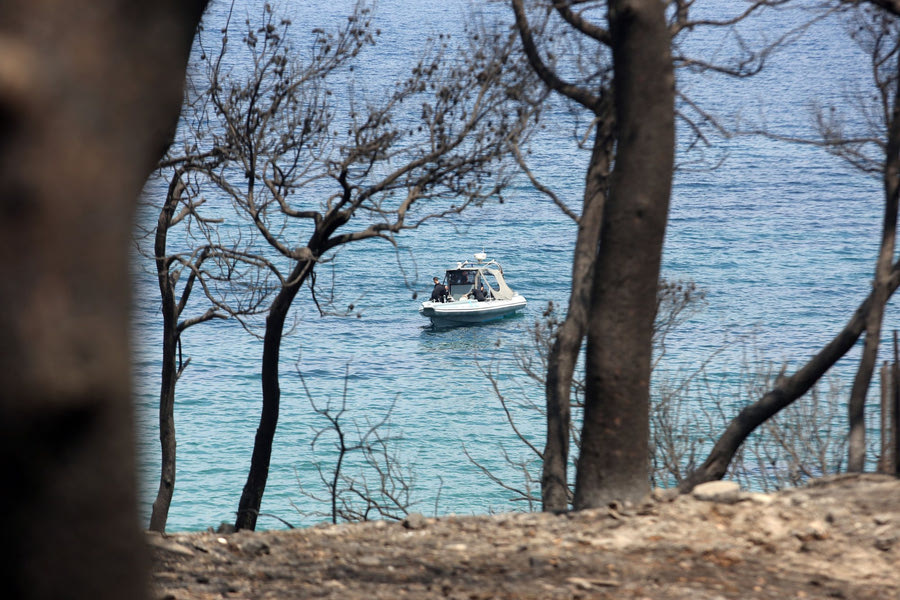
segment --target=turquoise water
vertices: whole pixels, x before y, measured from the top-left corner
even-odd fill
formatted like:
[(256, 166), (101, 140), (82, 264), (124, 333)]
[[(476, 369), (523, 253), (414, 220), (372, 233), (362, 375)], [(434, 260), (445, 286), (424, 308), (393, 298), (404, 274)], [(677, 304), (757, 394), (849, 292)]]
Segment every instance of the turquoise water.
[[(315, 415), (295, 370), (300, 369), (317, 404), (340, 403), (348, 369), (345, 424), (380, 421), (392, 405), (391, 444), (401, 463), (412, 468), (413, 511), (466, 514), (524, 508), (506, 491), (487, 480), (462, 451), (511, 480), (522, 479), (499, 455), (502, 446), (514, 460), (529, 459), (528, 451), (514, 438), (483, 369), (494, 371), (504, 394), (541, 404), (542, 390), (517, 373), (515, 354), (529, 343), (527, 330), (548, 303), (567, 300), (574, 227), (552, 204), (522, 183), (505, 195), (507, 200), (401, 235), (399, 251), (378, 240), (356, 244), (339, 251), (333, 272), (337, 307), (353, 304), (360, 317), (320, 317), (305, 290), (294, 304), (295, 327), (282, 346), (282, 408), (262, 511), (297, 525), (319, 522), (326, 506), (303, 497), (297, 483), (319, 494), (315, 464), (331, 465), (328, 437), (311, 450), (310, 443), (325, 421)], [(660, 371), (670, 373), (695, 366), (717, 351), (706, 372), (717, 382), (733, 382), (746, 359), (801, 363), (838, 332), (867, 292), (880, 232), (881, 192), (879, 180), (861, 175), (819, 149), (745, 136), (718, 140), (710, 160), (725, 159), (717, 169), (697, 168), (691, 155), (680, 155), (662, 270), (668, 279), (691, 279), (707, 292), (707, 306), (673, 335)], [(178, 473), (168, 529), (195, 530), (232, 520), (246, 476), (259, 415), (261, 343), (234, 322), (211, 322), (187, 331), (183, 350), (192, 360), (177, 388)], [(867, 64), (835, 19), (817, 25), (792, 47), (773, 56), (766, 71), (747, 81), (684, 74), (682, 85), (711, 112), (788, 135), (811, 134), (811, 104), (839, 102), (866, 84)], [(418, 314), (413, 292), (428, 294), (431, 277), (483, 248), (504, 265), (507, 281), (530, 301), (524, 315), (481, 326), (433, 331)], [(143, 514), (148, 518), (158, 482), (159, 458), (157, 424), (160, 319), (155, 279), (145, 272), (152, 264), (136, 264), (135, 366)], [(401, 72), (426, 35), (440, 31), (456, 32), (471, 13), (463, 0), (435, 2), (379, 2), (377, 20), (383, 36), (369, 55), (358, 80)], [(558, 108), (544, 121), (550, 126), (534, 142), (534, 169), (575, 207), (579, 205), (586, 156), (575, 149), (568, 112)], [(288, 7), (298, 35), (348, 13), (352, 2), (336, 1), (324, 8)], [(748, 34), (772, 39), (802, 15), (782, 12), (756, 25)], [(544, 433), (538, 414), (518, 412), (520, 429), (538, 444)], [(214, 3), (206, 32), (217, 32), (229, 7)], [(705, 56), (723, 52), (712, 36), (692, 45)], [(249, 0), (234, 7), (238, 22), (262, 9)], [(852, 375), (852, 355), (838, 370), (846, 382)], [(282, 528), (279, 520), (262, 516), (259, 528)], [(885, 331), (898, 326), (897, 314), (887, 314)], [(141, 214), (148, 228), (156, 221), (152, 209)], [(398, 259), (412, 285), (399, 276)], [(714, 12), (731, 2), (712, 2)], [(488, 8), (505, 15), (505, 4)]]

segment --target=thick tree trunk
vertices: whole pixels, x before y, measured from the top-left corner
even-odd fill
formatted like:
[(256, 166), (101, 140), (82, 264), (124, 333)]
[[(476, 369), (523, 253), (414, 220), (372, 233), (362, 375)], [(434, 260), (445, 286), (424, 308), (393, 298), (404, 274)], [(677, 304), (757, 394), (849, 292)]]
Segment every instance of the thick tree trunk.
[(178, 339), (177, 320), (178, 316), (174, 289), (166, 253), (167, 235), (175, 210), (179, 203), (183, 187), (180, 177), (177, 173), (171, 181), (164, 206), (160, 213), (155, 237), (154, 252), (161, 298), (163, 322), (163, 341), (159, 417), (159, 430), (161, 450), (161, 469), (160, 482), (156, 498), (153, 503), (149, 529), (164, 533), (174, 488), (176, 472), (176, 441), (174, 419), (174, 403), (177, 374), (176, 356)]
[(200, 1), (134, 3), (126, 0), (96, 0), (87, 4), (56, 1), (10, 0), (0, 4), (0, 180), (0, 463), (0, 505), (7, 545), (0, 571), (5, 596), (20, 599), (113, 599), (147, 597), (144, 543), (138, 524), (129, 358), (129, 243), (134, 199), (160, 156), (177, 119), (190, 43), (203, 6)]
[(594, 280), (586, 362), (586, 401), (580, 454), (577, 467), (574, 508), (581, 509), (603, 506), (613, 501), (638, 501), (649, 492), (649, 386), (652, 338), (663, 240), (666, 226), (674, 156), (674, 78), (664, 4), (656, 0), (610, 0), (609, 15), (614, 65), (614, 92), (618, 144), (609, 197), (604, 214)]
[[(852, 348), (864, 330), (867, 317), (873, 303), (873, 292), (860, 306), (840, 333), (805, 365), (790, 377), (785, 379), (775, 388), (767, 393), (757, 402), (744, 408), (729, 424), (702, 465), (687, 476), (679, 485), (679, 491), (685, 494), (701, 483), (720, 479), (724, 476), (733, 457), (745, 439), (760, 425), (807, 392), (832, 366)], [(892, 295), (900, 283), (900, 263), (894, 265), (887, 287), (888, 296)]]
[(262, 389), (262, 407), (260, 423), (256, 433), (249, 472), (240, 500), (235, 525), (236, 529), (255, 530), (263, 495), (266, 487), (273, 443), (278, 421), (280, 406), (279, 366), (281, 341), (288, 312), (296, 295), (311, 271), (314, 264), (314, 260), (304, 260), (297, 263), (288, 280), (272, 303), (267, 317), (264, 338), (261, 379)]
[(548, 357), (548, 367), (545, 385), (547, 412), (547, 437), (543, 455), (542, 490), (543, 511), (560, 512), (569, 508), (568, 476), (567, 472), (571, 421), (571, 389), (574, 371), (586, 331), (595, 262), (612, 156), (613, 138), (612, 128), (613, 120), (612, 109), (609, 103), (604, 103), (597, 117), (597, 129), (586, 181), (582, 213), (579, 219), (572, 270), (572, 285), (566, 317), (558, 329)]
[(895, 92), (891, 120), (888, 126), (888, 134), (883, 182), (885, 203), (881, 244), (876, 266), (871, 308), (866, 319), (866, 335), (861, 359), (851, 391), (848, 409), (849, 436), (848, 441), (848, 472), (860, 472), (864, 470), (866, 449), (865, 402), (877, 359), (884, 311), (890, 295), (888, 288), (895, 246), (898, 206), (898, 179), (900, 175), (900, 101), (898, 88)]

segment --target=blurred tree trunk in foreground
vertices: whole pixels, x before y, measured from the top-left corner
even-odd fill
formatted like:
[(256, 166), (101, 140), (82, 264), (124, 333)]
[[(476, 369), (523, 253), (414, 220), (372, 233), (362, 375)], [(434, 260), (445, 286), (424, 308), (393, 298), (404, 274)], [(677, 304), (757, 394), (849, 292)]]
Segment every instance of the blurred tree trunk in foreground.
[(0, 573), (6, 590), (13, 598), (139, 598), (145, 595), (144, 561), (137, 514), (132, 417), (130, 399), (128, 254), (133, 202), (171, 137), (182, 99), (182, 85), (191, 40), (205, 3), (201, 0), (136, 3), (123, 0), (99, 0), (89, 3), (43, 0), (13, 0), (0, 4), (0, 341), (0, 458), (4, 491), (0, 502), (9, 548)]

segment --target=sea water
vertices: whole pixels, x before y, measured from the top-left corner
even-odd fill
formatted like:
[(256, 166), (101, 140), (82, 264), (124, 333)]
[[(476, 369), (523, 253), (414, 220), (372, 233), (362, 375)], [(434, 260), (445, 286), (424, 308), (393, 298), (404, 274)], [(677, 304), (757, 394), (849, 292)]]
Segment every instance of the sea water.
[[(525, 478), (515, 463), (529, 464), (535, 476), (534, 454), (514, 435), (499, 397), (542, 405), (542, 388), (522, 375), (515, 358), (530, 346), (529, 330), (550, 302), (564, 307), (568, 294), (575, 227), (556, 207), (522, 180), (504, 195), (506, 199), (400, 235), (398, 249), (383, 241), (356, 242), (340, 250), (332, 264), (319, 275), (319, 285), (335, 289), (337, 307), (353, 305), (349, 316), (321, 316), (304, 288), (293, 305), (291, 330), (281, 349), (281, 408), (259, 528), (277, 528), (325, 521), (329, 506), (300, 492), (326, 498), (319, 471), (328, 475), (335, 465), (334, 438), (327, 430), (310, 446), (327, 423), (312, 407), (345, 408), (341, 421), (350, 438), (389, 417), (381, 430), (411, 485), (409, 509), (429, 514), (471, 514), (529, 508), (517, 495), (487, 478), (482, 467), (521, 489)], [(671, 335), (660, 371), (671, 375), (709, 360), (704, 377), (727, 390), (748, 362), (800, 365), (837, 333), (868, 293), (880, 234), (882, 195), (879, 179), (862, 174), (816, 147), (747, 135), (716, 139), (703, 164), (680, 151), (664, 253), (663, 277), (694, 282), (707, 294), (703, 308)], [(178, 446), (177, 480), (168, 522), (169, 530), (195, 530), (233, 521), (249, 465), (261, 406), (260, 373), (262, 343), (233, 321), (213, 321), (186, 331), (182, 351), (192, 359), (177, 386), (175, 412)], [(811, 27), (802, 37), (771, 57), (761, 74), (745, 80), (681, 72), (679, 85), (708, 111), (749, 129), (760, 125), (783, 136), (813, 136), (812, 106), (834, 104), (853, 118), (854, 93), (868, 89), (866, 56), (850, 41), (841, 18), (830, 18)], [(417, 312), (418, 303), (430, 292), (431, 277), (482, 250), (501, 261), (509, 284), (530, 302), (522, 315), (479, 326), (434, 330)], [(142, 516), (148, 519), (159, 478), (158, 408), (161, 316), (152, 262), (136, 257), (135, 363)], [(402, 74), (429, 35), (460, 32), (479, 10), (462, 0), (378, 2), (375, 18), (381, 34), (377, 47), (366, 53), (361, 79)], [(576, 149), (570, 113), (558, 107), (544, 117), (548, 128), (533, 141), (532, 168), (575, 209), (581, 204), (586, 154)], [(298, 35), (340, 23), (355, 3), (341, 0), (325, 4), (275, 3), (275, 9), (288, 14)], [(204, 41), (213, 43), (230, 12), (233, 26), (260, 18), (263, 4), (247, 0), (230, 4), (214, 0), (205, 24)], [(774, 40), (810, 15), (780, 10), (743, 33), (755, 41)], [(540, 448), (545, 433), (539, 412), (519, 409), (512, 414), (520, 432)], [(694, 41), (689, 49), (710, 59), (723, 57), (722, 32)], [(844, 384), (852, 380), (855, 352), (837, 368)], [(151, 228), (157, 219), (153, 207), (141, 210), (141, 225)], [(724, 14), (731, 1), (710, 2), (709, 15)], [(899, 322), (891, 309), (885, 319), (885, 338)], [(745, 399), (734, 391), (725, 408), (736, 411)], [(159, 206), (159, 187), (148, 186), (147, 202)], [(499, 2), (482, 9), (504, 15), (509, 7)], [(347, 474), (361, 479), (357, 461), (350, 461)]]

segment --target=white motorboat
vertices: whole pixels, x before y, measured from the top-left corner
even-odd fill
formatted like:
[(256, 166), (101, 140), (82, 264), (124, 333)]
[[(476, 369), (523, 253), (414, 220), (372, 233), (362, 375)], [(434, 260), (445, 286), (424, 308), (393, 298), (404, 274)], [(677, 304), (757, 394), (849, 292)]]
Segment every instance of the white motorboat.
[(478, 323), (504, 318), (517, 312), (526, 306), (526, 299), (510, 288), (505, 281), (502, 268), (494, 259), (488, 260), (484, 251), (474, 255), (475, 262), (467, 260), (456, 264), (455, 268), (447, 269), (443, 281), (439, 283), (429, 300), (421, 303), (418, 313), (428, 318), (436, 325), (454, 325)]

